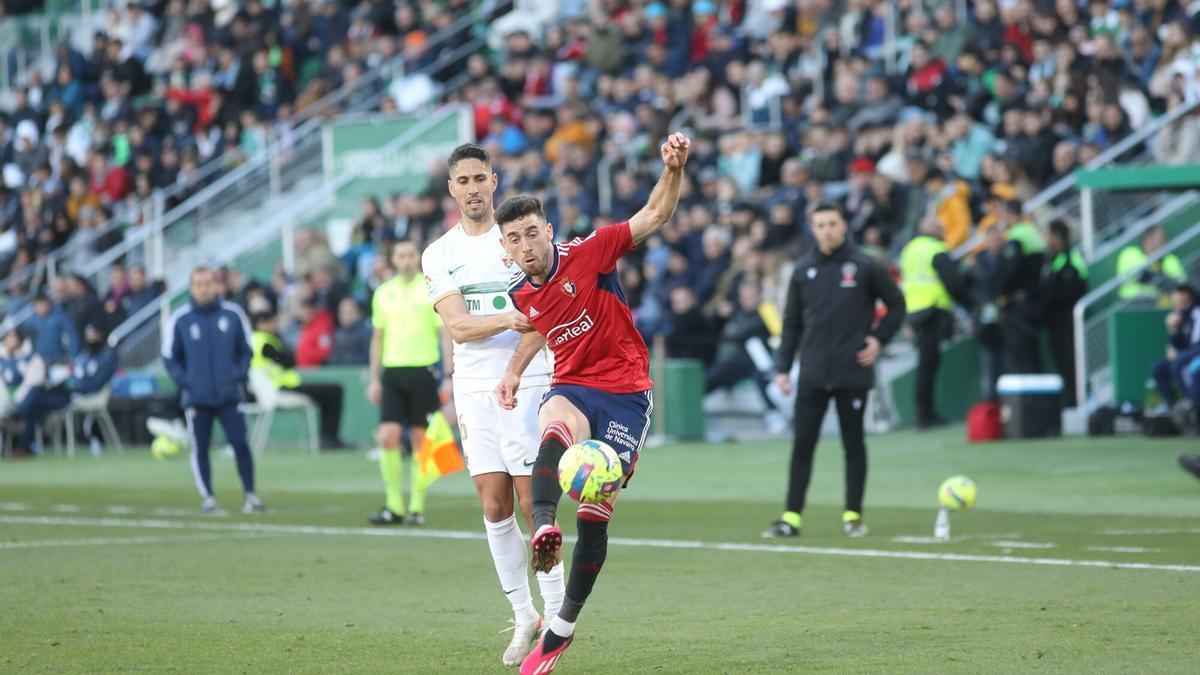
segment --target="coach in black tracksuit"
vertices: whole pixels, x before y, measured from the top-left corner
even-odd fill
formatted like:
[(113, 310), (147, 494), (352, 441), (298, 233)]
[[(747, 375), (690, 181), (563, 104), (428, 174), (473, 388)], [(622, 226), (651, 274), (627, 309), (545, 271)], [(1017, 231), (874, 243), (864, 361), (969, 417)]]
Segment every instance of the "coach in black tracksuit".
[[(905, 311), (904, 297), (886, 269), (846, 240), (847, 223), (838, 205), (820, 204), (812, 212), (812, 229), (818, 247), (796, 263), (789, 286), (780, 346), (776, 356), (777, 383), (786, 394), (792, 389), (788, 375), (799, 347), (801, 363), (795, 403), (793, 454), (785, 514), (762, 536), (773, 537), (798, 535), (816, 445), (830, 397), (836, 402), (846, 460), (846, 497), (843, 521), (846, 535), (863, 536), (867, 531), (861, 520), (867, 461), (862, 422), (868, 394), (874, 382), (873, 365), (882, 346), (888, 343), (903, 323)], [(882, 299), (888, 314), (875, 326), (876, 302)]]

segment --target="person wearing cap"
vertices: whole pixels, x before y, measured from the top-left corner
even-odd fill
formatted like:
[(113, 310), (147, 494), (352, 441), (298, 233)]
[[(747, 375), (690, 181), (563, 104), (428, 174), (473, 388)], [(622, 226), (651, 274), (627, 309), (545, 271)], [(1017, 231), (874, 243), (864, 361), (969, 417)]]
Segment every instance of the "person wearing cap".
[(1043, 321), (1048, 331), (1051, 351), (1058, 371), (1063, 380), (1063, 407), (1072, 407), (1080, 403), (1076, 399), (1073, 310), (1075, 305), (1088, 291), (1088, 267), (1079, 251), (1071, 247), (1069, 226), (1062, 220), (1056, 219), (1050, 223), (1046, 237), (1047, 253), (1042, 273), (1042, 280), (1045, 296)]

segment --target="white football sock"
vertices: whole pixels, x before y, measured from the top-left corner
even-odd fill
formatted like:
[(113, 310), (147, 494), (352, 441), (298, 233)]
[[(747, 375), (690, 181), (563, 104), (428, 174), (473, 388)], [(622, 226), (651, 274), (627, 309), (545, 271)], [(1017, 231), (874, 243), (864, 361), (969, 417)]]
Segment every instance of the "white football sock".
[(575, 624), (574, 622), (568, 622), (556, 616), (550, 621), (550, 631), (561, 637), (568, 637), (572, 635), (574, 630)]
[(517, 622), (526, 623), (535, 619), (537, 615), (533, 605), (528, 581), (526, 544), (513, 515), (501, 522), (494, 523), (484, 520), (489, 547), (501, 585), (513, 608)]
[(562, 605), (565, 594), (563, 563), (559, 562), (547, 573), (539, 572), (535, 573), (544, 605), (543, 617), (547, 620), (556, 617)]

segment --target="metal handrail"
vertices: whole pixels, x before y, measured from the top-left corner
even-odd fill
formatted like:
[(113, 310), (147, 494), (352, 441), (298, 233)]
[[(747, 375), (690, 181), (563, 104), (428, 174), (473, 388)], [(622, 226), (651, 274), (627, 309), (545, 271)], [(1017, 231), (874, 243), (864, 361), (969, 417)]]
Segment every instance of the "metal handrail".
[[(459, 108), (450, 106), (428, 116), (330, 181), (323, 182), (319, 189), (307, 193), (270, 216), (245, 236), (220, 250), (213, 264), (226, 264), (244, 253), (260, 246), (271, 238), (278, 235), (284, 224), (319, 206), (336, 195), (339, 190), (368, 171), (373, 170), (388, 153), (419, 137), (442, 120), (444, 114), (457, 113)], [(133, 316), (127, 319), (113, 331), (112, 335), (124, 337), (135, 331), (156, 314), (161, 314), (164, 303), (169, 306), (170, 301), (188, 287), (189, 279), (181, 274), (168, 281), (164, 292)]]
[[(380, 82), (383, 73), (394, 72), (398, 66), (403, 71), (404, 59), (401, 53), (392, 58), (375, 65), (352, 84), (344, 85), (287, 119), (278, 121), (272, 126), (271, 135), (277, 139), (281, 128), (293, 125), (292, 140), (287, 146), (278, 142), (269, 142), (263, 150), (211, 183), (209, 179), (221, 172), (225, 165), (222, 156), (214, 157), (199, 167), (198, 182), (204, 185), (201, 190), (166, 214), (159, 213), (155, 226), (164, 227), (156, 223), (170, 223), (183, 217), (175, 212), (180, 209), (194, 210), (197, 206), (230, 186), (274, 156), (270, 154), (273, 147), (277, 153), (294, 144), (304, 134), (320, 129), (324, 113), (368, 84)], [(454, 21), (451, 25), (429, 37), (427, 44), (431, 48), (448, 40), (489, 12), (493, 12), (503, 6), (504, 0), (484, 0), (474, 8)], [(102, 269), (101, 260), (108, 264), (142, 244), (155, 229), (144, 227), (93, 261), (88, 270)], [(32, 265), (0, 281), (0, 292), (10, 292), (14, 284), (29, 282), (36, 274), (37, 267)], [(42, 262), (44, 269), (54, 269), (77, 250), (77, 246), (66, 251), (64, 246), (47, 253)], [(162, 189), (130, 210), (145, 209), (156, 197), (165, 201), (180, 195), (185, 189), (177, 184)], [(369, 108), (382, 101), (382, 96), (377, 93), (364, 101)], [(111, 226), (100, 234), (105, 234), (122, 226), (124, 219), (114, 218)], [(464, 45), (456, 48), (451, 53), (452, 58), (461, 55)], [(443, 63), (440, 59), (426, 67), (435, 68)]]
[[(1177, 105), (1174, 109), (1148, 123), (1098, 155), (1078, 170), (1091, 170), (1102, 168), (1138, 145), (1147, 141), (1168, 125), (1200, 108), (1200, 99)], [(1031, 213), (1045, 206), (1076, 186), (1076, 177), (1074, 172), (1053, 183), (1025, 202), (1023, 208), (1026, 213)], [(982, 236), (977, 233), (953, 251), (951, 256), (957, 259), (963, 258), (982, 243)]]
[(1165, 245), (1146, 258), (1143, 264), (1125, 274), (1113, 277), (1089, 292), (1074, 305), (1072, 312), (1074, 335), (1074, 354), (1076, 366), (1076, 406), (1082, 406), (1086, 403), (1088, 374), (1087, 370), (1085, 320), (1088, 307), (1125, 283), (1138, 277), (1144, 269), (1171, 254), (1183, 244), (1200, 235), (1200, 223), (1192, 226), (1179, 235), (1173, 238)]

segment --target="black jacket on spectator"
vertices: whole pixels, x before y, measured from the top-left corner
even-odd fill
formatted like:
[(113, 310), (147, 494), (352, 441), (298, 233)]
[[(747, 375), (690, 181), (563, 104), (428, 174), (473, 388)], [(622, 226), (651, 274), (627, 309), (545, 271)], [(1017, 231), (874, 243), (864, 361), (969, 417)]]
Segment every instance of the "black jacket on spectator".
[[(868, 389), (873, 386), (874, 369), (857, 364), (856, 355), (864, 346), (867, 336), (874, 336), (882, 346), (889, 342), (902, 325), (905, 315), (904, 298), (888, 271), (873, 259), (850, 244), (845, 244), (830, 255), (825, 255), (815, 248), (796, 264), (789, 284), (780, 345), (776, 353), (776, 370), (784, 374), (790, 370), (799, 347), (801, 367), (798, 386), (825, 389), (859, 388)], [(887, 308), (887, 315), (874, 327), (876, 300), (882, 300)]]

